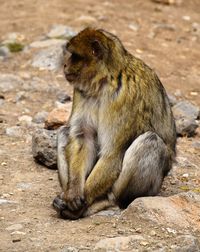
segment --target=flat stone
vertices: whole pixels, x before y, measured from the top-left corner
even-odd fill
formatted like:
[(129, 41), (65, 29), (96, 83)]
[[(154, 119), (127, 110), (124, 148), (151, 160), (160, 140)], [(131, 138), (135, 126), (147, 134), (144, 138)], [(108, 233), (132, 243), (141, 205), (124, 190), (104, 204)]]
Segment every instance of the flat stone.
[(0, 198), (0, 205), (12, 204), (16, 204), (17, 202), (5, 199)]
[(23, 225), (21, 224), (14, 224), (6, 228), (7, 231), (17, 231), (23, 229)]
[(145, 220), (151, 223), (162, 226), (166, 227), (167, 226), (174, 229), (179, 228), (189, 228), (192, 224), (192, 227), (200, 230), (199, 222), (200, 206), (200, 195), (196, 193), (190, 192), (181, 193), (173, 196), (167, 197), (156, 196), (154, 197), (143, 197), (135, 199), (128, 207), (127, 209), (122, 212), (121, 218), (131, 221), (131, 219), (136, 220), (134, 219), (139, 219), (140, 221)]

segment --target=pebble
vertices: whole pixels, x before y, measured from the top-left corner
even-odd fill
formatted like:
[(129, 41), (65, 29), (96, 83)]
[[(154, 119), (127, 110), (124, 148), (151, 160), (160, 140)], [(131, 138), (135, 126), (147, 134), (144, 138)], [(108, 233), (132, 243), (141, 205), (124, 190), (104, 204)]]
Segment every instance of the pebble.
[(14, 224), (6, 228), (7, 231), (17, 231), (23, 229), (23, 225), (21, 224)]
[(12, 204), (16, 204), (16, 202), (14, 201), (9, 200), (2, 198), (0, 198), (0, 205)]
[(65, 102), (71, 101), (71, 97), (66, 93), (64, 91), (60, 91), (57, 95), (57, 97), (58, 101), (62, 103), (67, 103)]
[(175, 117), (175, 118), (179, 119), (180, 118), (190, 118), (195, 120), (199, 118), (200, 114), (200, 110), (199, 107), (194, 105), (188, 101), (179, 101), (173, 108), (173, 113)]
[(7, 57), (11, 54), (10, 53), (9, 49), (5, 46), (0, 46), (0, 57), (6, 58)]
[(24, 116), (20, 116), (18, 119), (18, 121), (22, 123), (23, 124), (27, 125), (31, 125), (32, 121), (32, 117), (27, 115), (22, 115)]
[(6, 128), (6, 134), (11, 137), (23, 137), (23, 136), (27, 135), (26, 129), (20, 126), (11, 126), (13, 127)]
[(139, 30), (140, 26), (136, 23), (132, 23), (128, 25), (129, 29), (131, 29), (133, 31), (137, 32)]
[(38, 112), (33, 118), (33, 122), (39, 124), (44, 123), (47, 118), (49, 113), (45, 111), (40, 111), (42, 112)]

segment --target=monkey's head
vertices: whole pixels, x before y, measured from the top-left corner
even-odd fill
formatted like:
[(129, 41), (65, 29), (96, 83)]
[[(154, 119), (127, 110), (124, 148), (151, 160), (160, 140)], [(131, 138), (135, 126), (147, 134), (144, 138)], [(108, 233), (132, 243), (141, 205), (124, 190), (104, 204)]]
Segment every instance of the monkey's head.
[(87, 91), (89, 89), (98, 89), (98, 84), (101, 85), (103, 81), (98, 82), (98, 79), (105, 79), (109, 73), (117, 72), (119, 68), (123, 65), (123, 58), (126, 52), (123, 46), (117, 37), (103, 30), (90, 28), (86, 28), (74, 37), (67, 43), (66, 48), (71, 55), (64, 60), (64, 73), (68, 81), (74, 86), (79, 89), (83, 91)]

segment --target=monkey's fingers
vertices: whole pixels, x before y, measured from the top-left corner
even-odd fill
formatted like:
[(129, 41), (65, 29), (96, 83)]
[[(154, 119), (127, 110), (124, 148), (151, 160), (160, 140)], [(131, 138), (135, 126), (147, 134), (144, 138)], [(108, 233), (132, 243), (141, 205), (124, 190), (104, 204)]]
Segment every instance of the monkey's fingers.
[(58, 212), (66, 209), (67, 207), (67, 205), (64, 200), (61, 199), (60, 196), (56, 196), (55, 199), (54, 198), (52, 205), (53, 203), (53, 207), (57, 210), (55, 211), (59, 211)]
[(86, 205), (86, 203), (83, 197), (78, 196), (73, 199), (73, 200), (66, 202), (68, 208), (72, 211), (77, 211), (85, 207)]

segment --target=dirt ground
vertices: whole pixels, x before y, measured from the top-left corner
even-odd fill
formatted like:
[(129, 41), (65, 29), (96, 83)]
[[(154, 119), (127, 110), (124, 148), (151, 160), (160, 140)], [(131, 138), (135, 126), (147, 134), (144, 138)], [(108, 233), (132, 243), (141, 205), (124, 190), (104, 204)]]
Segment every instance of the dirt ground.
[[(53, 24), (62, 24), (70, 26), (78, 31), (88, 24), (116, 33), (130, 52), (142, 59), (156, 71), (167, 91), (173, 94), (178, 94), (180, 98), (189, 100), (196, 105), (200, 106), (200, 31), (194, 28), (194, 23), (200, 24), (200, 1), (185, 0), (179, 5), (167, 5), (157, 4), (149, 0), (115, 0), (111, 1), (85, 0), (54, 0), (48, 1), (40, 0), (8, 1), (0, 0), (0, 40), (4, 40), (9, 32), (20, 32), (25, 38), (23, 42), (27, 45), (39, 39), (48, 32)], [(18, 117), (24, 115), (34, 116), (38, 112), (42, 110), (51, 111), (56, 100), (55, 94), (36, 91), (29, 92), (26, 99), (20, 103), (15, 102), (16, 93), (20, 90), (5, 93), (5, 103), (0, 109), (1, 122), (0, 130), (0, 197), (8, 200), (15, 201), (15, 204), (1, 206), (0, 211), (0, 251), (60, 251), (64, 248), (70, 247), (77, 248), (82, 251), (92, 251), (96, 242), (105, 237), (114, 237), (120, 234), (131, 234), (137, 232), (137, 227), (141, 228), (143, 233), (148, 234), (150, 226), (139, 223), (135, 223), (131, 226), (124, 222), (118, 222), (116, 216), (94, 216), (76, 221), (66, 221), (59, 219), (51, 205), (53, 199), (60, 189), (57, 177), (57, 171), (48, 169), (35, 163), (32, 157), (30, 138), (12, 138), (5, 134), (5, 129), (17, 124)], [(194, 148), (192, 144), (200, 139), (200, 129), (194, 138), (179, 138), (177, 147), (178, 155), (178, 162), (164, 183), (161, 195), (173, 195), (186, 189), (200, 192), (200, 149)], [(25, 52), (15, 54), (5, 61), (0, 62), (0, 73), (11, 73), (21, 76), (24, 80), (39, 77), (49, 84), (55, 84), (57, 88), (64, 89), (71, 95), (72, 91), (64, 79), (62, 72), (40, 71), (30, 66), (30, 61), (37, 49), (30, 49)], [(15, 241), (12, 234), (7, 228), (14, 224), (21, 224), (17, 231), (22, 232), (20, 241)], [(88, 16), (93, 17), (93, 21), (82, 21), (80, 16)], [(137, 24), (140, 29), (131, 29), (130, 24)], [(155, 28), (156, 24), (161, 24), (160, 28)], [(167, 239), (161, 234), (159, 239)], [(189, 174), (188, 178), (181, 175)], [(76, 251), (70, 249), (64, 251)]]

